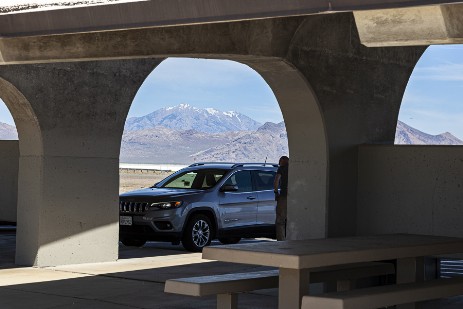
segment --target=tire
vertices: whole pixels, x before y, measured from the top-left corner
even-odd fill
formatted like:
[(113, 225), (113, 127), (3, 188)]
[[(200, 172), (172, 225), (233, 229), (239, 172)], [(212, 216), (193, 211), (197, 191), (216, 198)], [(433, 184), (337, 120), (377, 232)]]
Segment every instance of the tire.
[(242, 237), (226, 237), (224, 238), (218, 238), (219, 241), (223, 244), (235, 244), (239, 242), (240, 242), (241, 238)]
[(182, 240), (182, 244), (185, 249), (192, 252), (201, 252), (204, 247), (210, 245), (212, 238), (213, 232), (212, 225), (210, 220), (207, 216), (200, 214), (193, 216), (188, 222), (184, 231)]
[(132, 247), (142, 247), (146, 242), (146, 240), (142, 239), (122, 239), (121, 241), (125, 246)]

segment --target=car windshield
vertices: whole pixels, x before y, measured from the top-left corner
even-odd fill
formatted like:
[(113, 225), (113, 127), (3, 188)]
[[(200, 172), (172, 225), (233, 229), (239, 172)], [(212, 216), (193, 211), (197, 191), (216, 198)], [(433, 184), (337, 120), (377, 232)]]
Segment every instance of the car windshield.
[(191, 170), (187, 171), (174, 175), (166, 180), (160, 187), (164, 188), (187, 189), (208, 189), (214, 187), (219, 180), (228, 172), (228, 170), (216, 169), (201, 169), (197, 170)]

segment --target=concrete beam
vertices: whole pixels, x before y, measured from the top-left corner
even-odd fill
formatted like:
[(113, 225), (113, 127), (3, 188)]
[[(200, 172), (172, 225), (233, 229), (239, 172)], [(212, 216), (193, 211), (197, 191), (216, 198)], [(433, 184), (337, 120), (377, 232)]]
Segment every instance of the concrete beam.
[(361, 11), (354, 12), (357, 27), (362, 44), (369, 47), (396, 46), (403, 46), (441, 44), (459, 44), (463, 43), (463, 4), (454, 4), (450, 5), (434, 6), (411, 8), (391, 9), (383, 10)]
[(0, 64), (45, 63), (49, 62), (107, 60), (158, 57), (196, 57), (209, 58), (213, 57), (230, 58), (251, 58), (257, 56), (284, 57), (291, 39), (300, 24), (306, 17), (285, 18), (266, 20), (244, 21), (240, 22), (159, 28), (150, 28), (113, 31), (27, 37), (9, 38), (0, 38)]
[[(79, 7), (70, 7), (65, 9), (24, 12), (12, 12), (0, 15), (0, 36), (10, 37), (97, 31), (115, 30), (145, 27), (187, 25), (202, 23), (240, 21), (244, 20), (305, 15), (362, 10), (421, 6), (433, 4), (456, 3), (461, 2), (454, 0), (336, 0), (295, 0), (291, 1), (271, 0), (172, 0), (150, 0), (145, 1), (95, 6)], [(8, 12), (8, 6), (0, 6), (1, 11)]]

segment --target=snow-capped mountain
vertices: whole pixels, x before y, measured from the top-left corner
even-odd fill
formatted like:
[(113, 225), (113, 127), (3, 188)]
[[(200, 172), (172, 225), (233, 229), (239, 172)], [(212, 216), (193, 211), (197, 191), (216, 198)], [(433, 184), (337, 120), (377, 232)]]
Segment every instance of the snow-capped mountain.
[(252, 131), (257, 129), (261, 124), (247, 116), (233, 111), (225, 112), (210, 108), (203, 109), (194, 107), (187, 104), (180, 104), (178, 106), (163, 108), (141, 117), (132, 117), (126, 120), (125, 131), (132, 131), (143, 130), (160, 126), (176, 130), (189, 130), (193, 129), (196, 131), (208, 133), (216, 133), (234, 131)]
[(400, 121), (398, 121), (395, 138), (395, 144), (410, 144), (433, 145), (463, 145), (463, 141), (459, 139), (450, 133), (446, 132), (438, 135), (432, 135), (425, 133), (410, 126)]

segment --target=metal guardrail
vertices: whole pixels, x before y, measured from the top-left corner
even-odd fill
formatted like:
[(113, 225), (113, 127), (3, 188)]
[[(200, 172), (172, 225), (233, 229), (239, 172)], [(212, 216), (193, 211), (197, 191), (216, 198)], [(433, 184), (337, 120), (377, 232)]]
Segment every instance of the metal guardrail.
[(440, 268), (440, 277), (443, 278), (462, 277), (463, 275), (463, 260), (457, 259), (446, 259), (444, 258), (440, 260), (439, 270)]
[(272, 163), (247, 163), (242, 163), (222, 162), (200, 162), (198, 163), (194, 163), (188, 166), (189, 167), (201, 166), (206, 165), (231, 165), (231, 168), (233, 168), (241, 166), (269, 166), (278, 167), (278, 164)]

